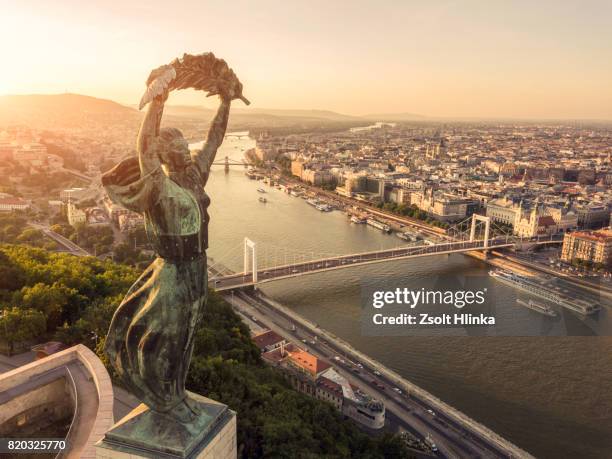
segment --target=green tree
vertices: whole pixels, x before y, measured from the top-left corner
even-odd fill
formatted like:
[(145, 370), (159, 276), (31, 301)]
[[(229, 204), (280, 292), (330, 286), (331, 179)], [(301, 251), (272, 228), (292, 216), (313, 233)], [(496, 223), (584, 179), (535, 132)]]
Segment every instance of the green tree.
[(79, 294), (77, 290), (73, 288), (69, 288), (59, 282), (54, 282), (51, 286), (43, 283), (36, 283), (35, 285), (23, 287), (15, 296), (14, 304), (17, 304), (26, 309), (34, 309), (43, 312), (47, 320), (48, 331), (52, 331), (63, 322), (66, 320), (74, 320), (78, 315), (82, 306), (87, 300), (84, 296)]
[(43, 233), (39, 230), (34, 228), (25, 228), (16, 239), (17, 242), (24, 243), (29, 243), (31, 244), (36, 242), (40, 242), (44, 237)]
[(0, 340), (5, 341), (8, 345), (12, 353), (15, 344), (25, 342), (31, 342), (44, 333), (46, 329), (46, 321), (43, 313), (35, 310), (13, 307), (2, 310), (0, 314)]

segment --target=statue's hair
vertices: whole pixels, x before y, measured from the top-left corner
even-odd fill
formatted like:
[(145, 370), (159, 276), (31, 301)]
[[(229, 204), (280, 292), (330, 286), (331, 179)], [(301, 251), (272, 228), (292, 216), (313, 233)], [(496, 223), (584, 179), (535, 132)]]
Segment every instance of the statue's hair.
[(167, 127), (160, 129), (159, 134), (160, 139), (165, 143), (169, 143), (173, 141), (178, 138), (183, 138), (183, 134), (179, 129), (171, 127)]

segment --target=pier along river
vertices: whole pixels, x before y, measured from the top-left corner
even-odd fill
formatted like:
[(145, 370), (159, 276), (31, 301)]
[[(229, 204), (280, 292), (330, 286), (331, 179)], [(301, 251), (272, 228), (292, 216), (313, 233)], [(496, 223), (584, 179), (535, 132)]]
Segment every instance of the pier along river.
[[(363, 283), (384, 282), (389, 278), (400, 279), (405, 287), (417, 289), (434, 277), (451, 289), (457, 276), (470, 275), (479, 276), (490, 291), (498, 314), (521, 307), (515, 304), (516, 292), (511, 288), (486, 277), (489, 267), (483, 262), (461, 255), (443, 255), (362, 266), (283, 280), (262, 285), (261, 289), (265, 294), (347, 341), (352, 345), (537, 457), (550, 458), (612, 458), (612, 336), (546, 337), (418, 336), (363, 336), (361, 320), (361, 294)], [(351, 224), (342, 212), (320, 212), (300, 199), (247, 178), (242, 167), (232, 167), (227, 175), (221, 166), (214, 166), (206, 191), (211, 195), (210, 256), (236, 271), (242, 271), (243, 254), (240, 248), (245, 235), (263, 247), (278, 247), (278, 253), (348, 254), (398, 246), (403, 241), (366, 225)], [(217, 156), (217, 162), (228, 156), (234, 160), (241, 160), (245, 150), (254, 146), (252, 139), (231, 137), (226, 139)], [(597, 327), (597, 334), (611, 334), (612, 320), (608, 309)], [(519, 315), (527, 322), (535, 313), (525, 308)], [(266, 189), (267, 203), (259, 202), (259, 187)]]

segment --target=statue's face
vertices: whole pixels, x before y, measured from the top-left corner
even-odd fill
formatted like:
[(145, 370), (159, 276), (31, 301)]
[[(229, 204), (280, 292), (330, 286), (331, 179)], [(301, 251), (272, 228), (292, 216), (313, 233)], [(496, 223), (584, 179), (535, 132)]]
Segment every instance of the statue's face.
[(172, 139), (162, 153), (162, 162), (166, 164), (171, 169), (169, 170), (177, 171), (181, 170), (188, 166), (191, 162), (191, 154), (189, 150), (187, 142), (183, 137)]

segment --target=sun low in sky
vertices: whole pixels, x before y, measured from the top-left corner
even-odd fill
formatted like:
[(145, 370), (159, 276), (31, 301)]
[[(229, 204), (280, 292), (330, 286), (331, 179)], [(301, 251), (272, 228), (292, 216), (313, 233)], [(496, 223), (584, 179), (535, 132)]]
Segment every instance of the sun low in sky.
[[(4, 0), (0, 20), (1, 94), (59, 93), (69, 91), (136, 105), (144, 88), (144, 82), (150, 70), (183, 54), (210, 51), (227, 60), (244, 84), (245, 93), (255, 107), (276, 108), (327, 109), (349, 114), (406, 112), (438, 117), (581, 118), (612, 119), (612, 3), (608, 0), (563, 1), (525, 1), (297, 0), (252, 0), (138, 1)], [(202, 104), (202, 95), (190, 90), (172, 97), (171, 104)]]

